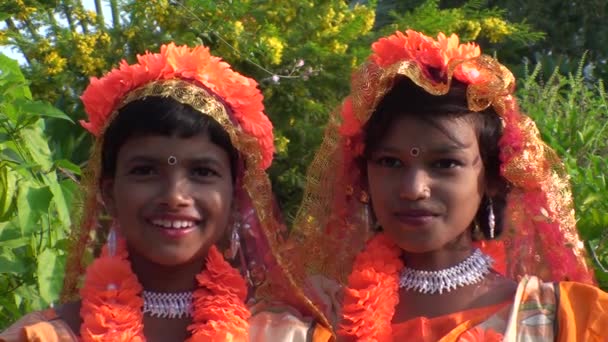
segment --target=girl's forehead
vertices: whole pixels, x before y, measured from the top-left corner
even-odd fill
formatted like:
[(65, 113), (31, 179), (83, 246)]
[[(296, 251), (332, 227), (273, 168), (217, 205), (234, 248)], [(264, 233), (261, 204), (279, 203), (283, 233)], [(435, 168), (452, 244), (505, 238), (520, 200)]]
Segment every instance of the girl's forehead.
[(387, 128), (388, 128), (384, 135), (384, 140), (415, 141), (433, 143), (453, 143), (457, 145), (469, 145), (472, 141), (477, 141), (477, 135), (475, 122), (469, 118), (462, 116), (455, 117), (453, 116), (419, 117), (413, 116), (402, 116), (393, 121)]
[(198, 134), (191, 137), (168, 136), (158, 135), (144, 135), (129, 138), (123, 145), (118, 154), (124, 156), (144, 153), (146, 154), (159, 155), (171, 154), (169, 155), (181, 155), (196, 154), (207, 151), (213, 151), (221, 148), (210, 141), (209, 136), (205, 134)]

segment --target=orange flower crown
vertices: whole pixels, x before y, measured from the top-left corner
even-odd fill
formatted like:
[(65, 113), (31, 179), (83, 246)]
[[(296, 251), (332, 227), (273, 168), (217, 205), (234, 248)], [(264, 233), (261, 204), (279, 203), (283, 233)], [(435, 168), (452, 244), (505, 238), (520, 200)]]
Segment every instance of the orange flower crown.
[[(481, 56), (480, 47), (474, 43), (460, 44), (459, 38), (456, 34), (446, 37), (443, 33), (439, 33), (436, 40), (414, 30), (407, 30), (404, 34), (398, 31), (394, 34), (380, 39), (372, 44), (372, 53), (369, 58), (370, 67), (386, 70), (401, 62), (408, 61), (414, 63), (421, 73), (420, 79), (439, 87), (452, 77), (466, 84), (480, 84), (486, 82), (490, 76), (474, 64), (469, 64), (465, 62)], [(372, 102), (380, 97), (373, 90), (362, 97), (362, 103), (358, 103), (358, 110), (353, 107), (353, 99), (351, 95), (344, 102), (342, 109), (343, 123), (341, 129), (341, 133), (346, 136), (355, 136), (359, 134), (365, 120), (369, 117), (370, 113), (357, 113), (362, 109), (371, 109), (376, 106)], [(379, 80), (366, 79), (369, 83), (360, 87), (378, 87)], [(358, 153), (362, 153), (362, 146), (358, 146)], [(506, 85), (511, 91), (513, 87)], [(358, 85), (353, 83), (353, 87)]]
[[(369, 58), (377, 65), (384, 68), (392, 65), (398, 62), (408, 60), (415, 61), (424, 72), (430, 77), (430, 68), (439, 70), (441, 78), (447, 76), (448, 66), (452, 60), (465, 60), (480, 56), (481, 52), (479, 47), (476, 43), (459, 44), (459, 38), (456, 34), (446, 37), (443, 33), (439, 33), (437, 40), (431, 38), (413, 30), (407, 30), (405, 35), (401, 32), (397, 31), (394, 35), (382, 38), (372, 44), (372, 54)], [(472, 84), (478, 82), (481, 75), (479, 71), (475, 68), (467, 68), (460, 64), (454, 69), (454, 77), (466, 84)]]
[(263, 98), (256, 81), (232, 70), (229, 64), (216, 57), (211, 55), (207, 47), (200, 46), (193, 48), (186, 46), (177, 46), (173, 43), (161, 46), (160, 53), (147, 53), (137, 56), (137, 63), (132, 65), (123, 60), (118, 68), (112, 70), (101, 78), (92, 77), (89, 85), (81, 96), (89, 121), (80, 121), (82, 126), (97, 137), (101, 136), (126, 95), (130, 92), (151, 82), (175, 79), (179, 79), (202, 85), (223, 100), (231, 109), (232, 115), (244, 133), (253, 136), (258, 141), (262, 157), (262, 166), (265, 170), (271, 164), (274, 151), (272, 124), (264, 112)]

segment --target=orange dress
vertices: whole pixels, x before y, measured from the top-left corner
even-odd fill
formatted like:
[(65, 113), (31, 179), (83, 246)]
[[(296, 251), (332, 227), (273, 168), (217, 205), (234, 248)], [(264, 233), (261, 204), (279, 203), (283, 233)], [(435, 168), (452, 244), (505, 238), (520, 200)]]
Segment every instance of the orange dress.
[[(333, 340), (333, 335), (329, 330), (320, 325), (309, 322), (303, 321), (288, 313), (278, 313), (262, 312), (252, 317), (250, 324), (250, 342), (279, 341), (304, 342), (310, 341), (315, 342), (327, 342)], [(79, 339), (63, 320), (57, 314), (53, 308), (28, 314), (0, 334), (0, 342), (78, 342)]]
[(501, 309), (506, 307), (510, 307), (510, 302), (504, 303), (488, 307), (473, 309), (433, 318), (420, 317), (401, 323), (392, 325), (394, 341), (405, 341), (409, 337), (415, 336), (417, 341), (439, 341), (443, 337), (447, 335), (458, 327), (463, 325), (468, 326), (475, 322), (480, 322), (491, 316)]
[(488, 307), (469, 310), (433, 318), (416, 318), (393, 326), (393, 341), (441, 342), (510, 341), (608, 342), (608, 294), (595, 287), (575, 282), (544, 283), (535, 277), (525, 277), (520, 283), (513, 301)]

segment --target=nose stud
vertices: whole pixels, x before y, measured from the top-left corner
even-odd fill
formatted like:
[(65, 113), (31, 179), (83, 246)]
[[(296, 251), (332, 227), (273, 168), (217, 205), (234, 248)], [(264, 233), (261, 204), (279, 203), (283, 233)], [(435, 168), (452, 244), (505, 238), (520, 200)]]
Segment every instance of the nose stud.
[(172, 166), (177, 164), (177, 158), (174, 156), (169, 156), (167, 160), (168, 165), (171, 165)]
[(416, 147), (412, 147), (410, 150), (410, 156), (414, 157), (418, 157), (420, 154), (420, 148)]

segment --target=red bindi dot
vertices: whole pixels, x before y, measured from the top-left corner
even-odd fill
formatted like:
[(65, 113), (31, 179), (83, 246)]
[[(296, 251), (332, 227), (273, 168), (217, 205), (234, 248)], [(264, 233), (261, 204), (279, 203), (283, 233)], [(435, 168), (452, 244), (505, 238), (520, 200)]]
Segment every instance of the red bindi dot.
[(169, 156), (167, 160), (167, 163), (172, 166), (177, 164), (177, 158), (174, 156)]

